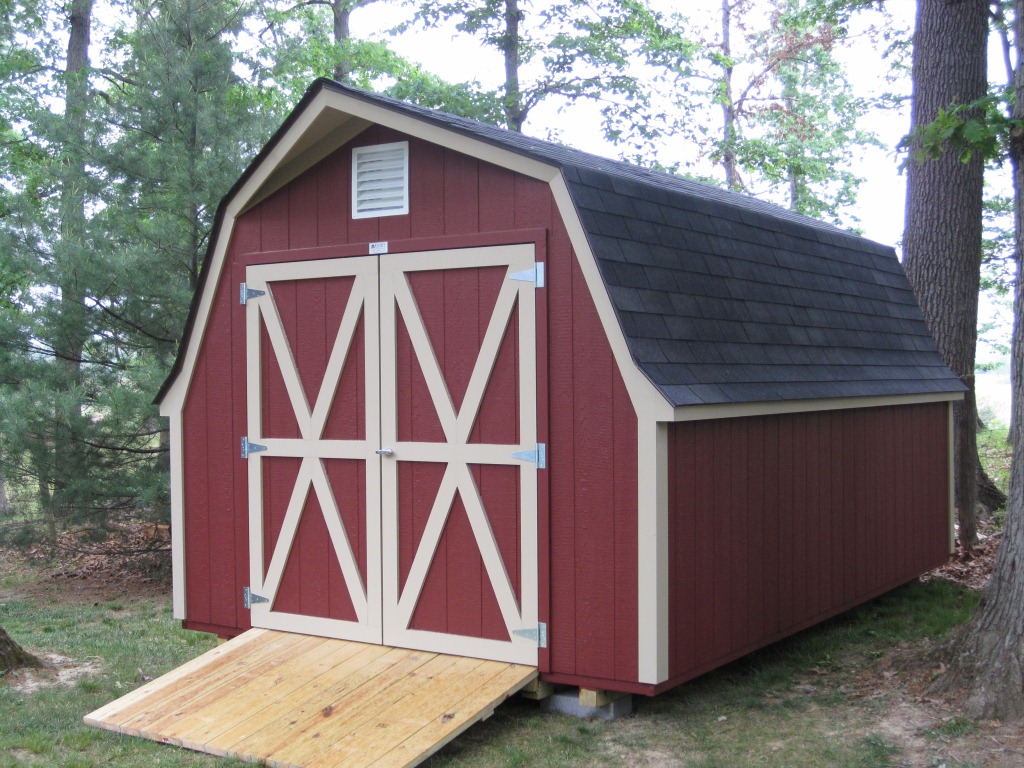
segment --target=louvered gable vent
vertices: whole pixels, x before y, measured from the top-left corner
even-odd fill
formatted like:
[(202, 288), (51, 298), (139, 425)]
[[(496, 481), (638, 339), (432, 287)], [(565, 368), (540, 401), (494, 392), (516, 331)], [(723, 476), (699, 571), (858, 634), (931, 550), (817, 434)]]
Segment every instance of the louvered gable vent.
[(408, 142), (397, 142), (353, 149), (352, 194), (353, 206), (352, 217), (359, 218), (400, 215), (408, 214)]

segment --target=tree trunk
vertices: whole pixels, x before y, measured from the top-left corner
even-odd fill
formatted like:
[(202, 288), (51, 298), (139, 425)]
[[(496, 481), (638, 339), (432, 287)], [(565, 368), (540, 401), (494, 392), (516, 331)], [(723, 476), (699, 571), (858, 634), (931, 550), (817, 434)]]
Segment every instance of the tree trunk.
[(6, 481), (3, 470), (3, 458), (1, 453), (0, 456), (0, 517), (10, 513), (11, 509), (7, 491)]
[(505, 28), (501, 46), (504, 60), (505, 76), (505, 84), (504, 109), (507, 127), (513, 131), (520, 132), (527, 116), (528, 110), (523, 103), (519, 73), (521, 62), (521, 47), (520, 24), (524, 16), (518, 5), (518, 0), (505, 0), (504, 22)]
[(4, 629), (0, 626), (0, 676), (18, 668), (29, 667), (42, 667), (43, 663), (38, 658), (27, 652), (11, 638)]
[[(333, 25), (334, 45), (340, 49), (343, 43), (350, 39), (350, 20), (352, 11), (370, 4), (377, 0), (333, 0), (330, 4), (333, 15)], [(346, 56), (338, 59), (335, 64), (333, 72), (333, 79), (340, 82), (348, 81), (352, 68), (352, 63)]]
[[(723, 122), (721, 152), (726, 184), (729, 189), (742, 190), (743, 185), (739, 173), (736, 151), (737, 123), (738, 118), (734, 101), (732, 88), (733, 66), (725, 63), (722, 67), (722, 82), (721, 107), (723, 114)], [(721, 35), (721, 53), (727, 62), (732, 55), (731, 38), (732, 16), (732, 0), (722, 0)]]
[[(955, 451), (956, 505), (960, 522), (959, 538), (966, 552), (977, 543), (976, 478), (977, 455), (974, 380), (982, 232), (983, 162), (979, 152), (967, 163), (961, 161), (956, 151), (947, 150), (937, 159), (909, 163), (904, 248), (904, 267), (943, 359), (970, 390), (955, 410)], [(912, 129), (932, 122), (941, 108), (967, 103), (984, 96), (987, 90), (986, 49), (988, 26), (988, 3), (984, 0), (919, 0), (914, 38), (912, 74), (913, 78)]]
[[(54, 260), (59, 282), (60, 305), (52, 342), (57, 364), (63, 368), (63, 389), (75, 399), (80, 388), (83, 355), (88, 332), (88, 312), (85, 301), (85, 261), (88, 257), (86, 238), (86, 117), (88, 98), (88, 51), (91, 33), (92, 0), (71, 0), (66, 70), (63, 155), (61, 168), (59, 214), (60, 218), (60, 238), (54, 249)], [(64, 518), (76, 502), (70, 490), (75, 475), (86, 470), (73, 458), (76, 454), (76, 434), (83, 424), (81, 402), (64, 414), (57, 408), (52, 455), (64, 456), (66, 460), (54, 460), (52, 467), (52, 493), (48, 515)]]
[(985, 517), (991, 516), (995, 511), (1006, 507), (1008, 500), (1006, 495), (992, 480), (985, 471), (979, 459), (976, 469), (977, 501), (980, 514)]
[[(1014, 183), (1016, 281), (1011, 359), (1012, 408), (1014, 428), (1011, 435), (1012, 457), (1006, 525), (993, 573), (984, 598), (972, 620), (951, 642), (949, 670), (932, 687), (940, 693), (965, 692), (964, 708), (968, 714), (981, 718), (1007, 720), (1024, 718), (1024, 428), (1024, 352), (1024, 289), (1022, 267), (1024, 251), (1024, 130), (1017, 127), (1011, 136), (1009, 151)], [(1018, 121), (1024, 119), (1024, 68), (1019, 64), (1013, 80), (1014, 102), (1012, 117)], [(1024, 50), (1024, 0), (1015, 0), (1015, 41), (1019, 63)]]

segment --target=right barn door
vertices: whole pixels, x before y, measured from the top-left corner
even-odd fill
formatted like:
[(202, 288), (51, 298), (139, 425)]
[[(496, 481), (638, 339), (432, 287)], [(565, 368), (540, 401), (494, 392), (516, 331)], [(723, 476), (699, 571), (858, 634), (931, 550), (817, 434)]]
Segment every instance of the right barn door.
[(528, 664), (537, 664), (537, 541), (538, 471), (543, 465), (545, 451), (537, 445), (536, 291), (533, 246), (504, 247), (382, 256), (380, 264), (380, 318), (382, 485), (382, 580), (384, 643)]

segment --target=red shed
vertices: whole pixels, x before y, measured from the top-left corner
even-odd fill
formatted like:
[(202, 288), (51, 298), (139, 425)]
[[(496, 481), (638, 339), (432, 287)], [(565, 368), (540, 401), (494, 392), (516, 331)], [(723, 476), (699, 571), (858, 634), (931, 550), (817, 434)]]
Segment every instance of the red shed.
[(256, 626), (537, 665), (545, 681), (652, 695), (898, 586), (945, 561), (951, 544), (950, 408), (964, 388), (940, 360), (893, 250), (760, 201), (319, 80), (223, 202), (174, 372), (159, 396), (171, 429), (175, 614), (187, 627), (232, 636)]

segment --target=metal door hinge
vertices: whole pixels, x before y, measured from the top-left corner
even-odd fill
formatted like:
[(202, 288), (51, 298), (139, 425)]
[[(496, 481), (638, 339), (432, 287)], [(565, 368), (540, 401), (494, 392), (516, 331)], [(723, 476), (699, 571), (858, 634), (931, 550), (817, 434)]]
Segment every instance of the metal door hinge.
[(534, 283), (536, 288), (545, 288), (545, 266), (543, 262), (536, 262), (532, 268), (522, 271), (510, 274), (509, 279)]
[(242, 282), (240, 285), (240, 304), (245, 305), (249, 299), (265, 295), (266, 292), (263, 290), (247, 288), (246, 283)]
[(267, 450), (268, 446), (249, 442), (247, 436), (243, 436), (241, 439), (241, 458), (246, 459), (248, 458), (250, 454)]
[(548, 644), (548, 636), (546, 623), (539, 622), (535, 628), (513, 630), (512, 635), (536, 641), (539, 648), (547, 648)]
[(538, 443), (536, 449), (512, 453), (512, 458), (520, 460), (529, 461), (533, 462), (537, 464), (538, 469), (546, 469), (546, 444)]
[(261, 596), (252, 592), (248, 586), (243, 588), (243, 605), (245, 609), (250, 609), (255, 604), (264, 603), (268, 603), (270, 602), (268, 598)]

